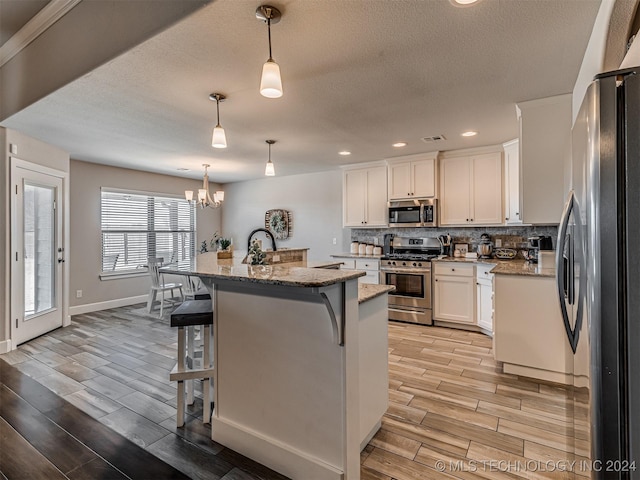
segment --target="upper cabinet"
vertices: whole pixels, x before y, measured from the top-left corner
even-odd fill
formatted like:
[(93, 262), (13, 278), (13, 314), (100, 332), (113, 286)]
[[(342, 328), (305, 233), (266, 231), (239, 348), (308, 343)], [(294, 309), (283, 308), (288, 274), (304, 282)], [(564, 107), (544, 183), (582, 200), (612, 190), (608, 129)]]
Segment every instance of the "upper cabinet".
[(376, 166), (368, 168), (357, 168), (345, 170), (343, 174), (343, 227), (382, 227), (387, 225), (387, 170), (385, 166)]
[(572, 94), (567, 94), (524, 102), (517, 103), (517, 111), (520, 122), (520, 135), (521, 197), (522, 201), (521, 220), (527, 224), (559, 224), (565, 197), (565, 166), (569, 164), (571, 152)]
[(503, 223), (502, 206), (502, 160), (501, 151), (468, 155), (445, 157), (440, 160), (440, 225), (497, 225)]
[(503, 144), (504, 152), (504, 165), (505, 171), (504, 180), (505, 202), (505, 223), (509, 225), (518, 224), (522, 224), (521, 211), (520, 178), (520, 168), (519, 141), (517, 139)]
[(390, 201), (416, 198), (423, 197), (436, 197), (436, 164), (437, 152), (400, 157), (387, 160), (388, 168), (388, 193)]

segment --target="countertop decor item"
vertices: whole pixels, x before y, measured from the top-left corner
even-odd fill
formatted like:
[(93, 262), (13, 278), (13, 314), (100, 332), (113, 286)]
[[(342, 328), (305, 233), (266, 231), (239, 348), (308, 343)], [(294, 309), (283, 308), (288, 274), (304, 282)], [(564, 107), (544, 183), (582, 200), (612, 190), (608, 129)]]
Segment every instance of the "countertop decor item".
[(231, 239), (220, 237), (217, 242), (218, 246), (217, 257), (219, 259), (227, 259), (232, 258), (231, 243)]
[(274, 209), (266, 212), (265, 217), (265, 228), (272, 232), (276, 239), (285, 239), (291, 237), (292, 227), (292, 216), (290, 211), (279, 209)]
[(517, 253), (517, 251), (513, 249), (505, 248), (497, 248), (494, 253), (495, 257), (499, 259), (506, 260), (512, 259), (516, 257)]
[(266, 255), (260, 247), (260, 243), (256, 240), (254, 240), (251, 245), (248, 251), (248, 263), (251, 265), (264, 265), (265, 259), (266, 259)]

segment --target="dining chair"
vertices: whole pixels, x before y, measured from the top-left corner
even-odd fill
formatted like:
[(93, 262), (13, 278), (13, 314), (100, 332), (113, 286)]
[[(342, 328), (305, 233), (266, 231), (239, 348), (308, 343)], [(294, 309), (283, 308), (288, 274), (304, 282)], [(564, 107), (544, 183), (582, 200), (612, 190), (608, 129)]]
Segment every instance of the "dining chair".
[(182, 301), (184, 301), (184, 294), (182, 288), (182, 283), (164, 283), (163, 277), (159, 270), (159, 268), (164, 264), (164, 258), (148, 258), (148, 269), (151, 279), (151, 285), (147, 305), (147, 310), (150, 314), (159, 292), (160, 294), (160, 317), (162, 317), (163, 313), (164, 302), (165, 296), (164, 292), (171, 291), (171, 298), (175, 298), (174, 290), (178, 290)]

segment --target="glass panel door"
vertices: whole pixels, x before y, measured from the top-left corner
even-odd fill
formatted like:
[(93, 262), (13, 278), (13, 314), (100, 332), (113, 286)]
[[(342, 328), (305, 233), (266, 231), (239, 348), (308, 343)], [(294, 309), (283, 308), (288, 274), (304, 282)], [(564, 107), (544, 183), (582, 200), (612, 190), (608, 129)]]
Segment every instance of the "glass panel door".
[(63, 271), (65, 259), (62, 238), (62, 178), (48, 173), (48, 169), (12, 158), (11, 181), (13, 193), (11, 201), (12, 218), (11, 233), (11, 336), (13, 344), (18, 345), (61, 326), (63, 321), (62, 307)]
[(24, 237), (24, 301), (25, 317), (36, 315), (57, 307), (55, 295), (55, 273), (57, 260), (55, 254), (56, 243), (55, 232), (55, 187), (35, 185), (25, 182), (24, 187), (23, 209)]

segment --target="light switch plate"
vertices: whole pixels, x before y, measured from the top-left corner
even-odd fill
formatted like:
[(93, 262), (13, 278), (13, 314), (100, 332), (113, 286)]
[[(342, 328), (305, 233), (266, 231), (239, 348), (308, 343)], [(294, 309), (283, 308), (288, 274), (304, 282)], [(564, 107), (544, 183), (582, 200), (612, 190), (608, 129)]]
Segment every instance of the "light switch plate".
[(16, 155), (18, 154), (18, 150), (17, 145), (13, 144), (10, 144), (10, 153), (14, 155)]

